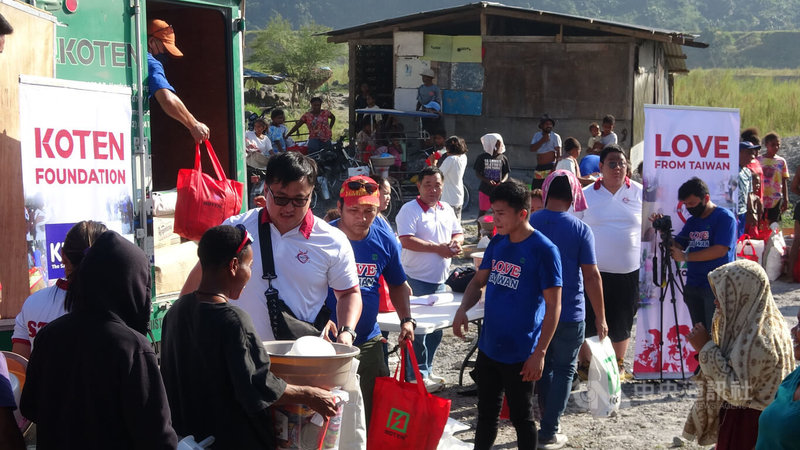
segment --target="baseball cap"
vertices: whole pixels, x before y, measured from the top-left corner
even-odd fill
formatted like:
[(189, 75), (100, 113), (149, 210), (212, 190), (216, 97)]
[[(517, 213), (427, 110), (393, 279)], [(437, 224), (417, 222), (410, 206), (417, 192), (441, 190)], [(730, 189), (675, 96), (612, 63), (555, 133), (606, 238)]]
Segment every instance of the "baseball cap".
[(761, 149), (761, 146), (752, 143), (747, 141), (743, 141), (739, 143), (739, 147), (740, 151), (743, 150), (748, 150), (752, 151), (753, 150), (757, 150)]
[(179, 50), (175, 44), (175, 35), (172, 26), (163, 20), (159, 19), (153, 19), (148, 24), (148, 35), (156, 38), (160, 40), (169, 54), (175, 57), (182, 57), (183, 53)]
[(429, 68), (425, 68), (427, 69), (423, 69), (420, 74), (422, 76), (431, 77), (431, 78), (435, 77), (435, 74), (433, 70)]
[(434, 101), (432, 101), (422, 106), (425, 108), (432, 109), (433, 109), (437, 111), (441, 111), (441, 107), (438, 102)]
[(343, 182), (340, 192), (340, 196), (343, 200), (344, 206), (363, 205), (371, 205), (378, 206), (380, 205), (378, 184), (372, 178), (362, 175), (357, 175), (349, 178)]

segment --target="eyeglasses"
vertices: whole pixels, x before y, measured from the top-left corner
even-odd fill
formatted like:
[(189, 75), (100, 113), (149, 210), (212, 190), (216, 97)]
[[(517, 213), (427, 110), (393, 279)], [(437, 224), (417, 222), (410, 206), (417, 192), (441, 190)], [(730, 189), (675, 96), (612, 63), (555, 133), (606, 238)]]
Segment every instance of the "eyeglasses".
[(378, 186), (377, 183), (373, 183), (362, 180), (355, 180), (347, 183), (348, 189), (355, 191), (359, 190), (363, 187), (369, 195), (378, 190)]
[(279, 197), (274, 194), (272, 190), (268, 186), (268, 190), (275, 204), (279, 206), (286, 206), (291, 202), (293, 206), (298, 208), (303, 207), (308, 203), (310, 197), (301, 198)]
[(612, 169), (622, 168), (623, 169), (627, 167), (627, 162), (622, 162), (612, 161), (607, 163), (608, 167)]
[(252, 236), (243, 224), (238, 224), (234, 227), (244, 232), (244, 236), (242, 241), (238, 247), (235, 253), (236, 255), (240, 254), (247, 244), (251, 244), (255, 241)]

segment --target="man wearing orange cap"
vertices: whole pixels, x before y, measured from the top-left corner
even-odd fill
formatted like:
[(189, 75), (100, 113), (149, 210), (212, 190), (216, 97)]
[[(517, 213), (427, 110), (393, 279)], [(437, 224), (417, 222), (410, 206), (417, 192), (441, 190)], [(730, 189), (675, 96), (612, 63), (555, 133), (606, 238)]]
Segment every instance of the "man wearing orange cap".
[[(390, 298), (400, 319), (401, 327), (399, 341), (414, 338), (415, 321), (410, 317), (409, 288), (400, 258), (401, 250), (397, 240), (391, 231), (375, 222), (380, 202), (378, 184), (367, 176), (355, 176), (346, 180), (342, 185), (338, 207), (342, 217), (330, 223), (345, 233), (352, 246), (355, 256), (363, 305), (361, 315), (355, 329), (354, 345), (360, 348), (358, 373), (365, 404), (365, 417), (369, 420), (372, 403), (372, 395), (376, 377), (390, 375), (384, 357), (381, 330), (377, 323), (377, 316), (379, 308), (379, 279), (382, 274), (388, 285)], [(326, 303), (332, 312), (332, 320), (336, 321), (336, 297), (330, 288)]]
[(160, 19), (153, 19), (148, 24), (148, 81), (149, 97), (154, 97), (169, 116), (183, 124), (189, 131), (196, 142), (201, 142), (209, 138), (210, 133), (209, 129), (204, 123), (200, 122), (191, 114), (182, 101), (176, 94), (173, 87), (166, 78), (163, 65), (170, 58), (180, 58), (184, 54), (175, 46), (175, 34), (172, 26)]

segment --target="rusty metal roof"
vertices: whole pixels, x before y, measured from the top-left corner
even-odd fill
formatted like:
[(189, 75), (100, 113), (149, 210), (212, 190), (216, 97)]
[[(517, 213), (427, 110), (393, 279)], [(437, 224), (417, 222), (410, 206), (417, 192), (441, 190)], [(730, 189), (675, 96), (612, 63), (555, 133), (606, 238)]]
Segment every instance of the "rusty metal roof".
[(667, 57), (667, 67), (670, 72), (687, 72), (686, 57), (681, 47), (686, 46), (701, 48), (707, 48), (708, 44), (694, 40), (699, 36), (678, 31), (639, 26), (606, 20), (505, 5), (491, 2), (477, 2), (454, 7), (418, 13), (325, 32), (331, 42), (346, 42), (353, 39), (376, 38), (390, 38), (393, 31), (411, 30), (433, 32), (444, 24), (465, 23), (479, 21), (482, 13), (491, 16), (535, 22), (541, 22), (598, 32), (607, 35), (627, 36), (641, 39), (657, 41), (664, 44)]

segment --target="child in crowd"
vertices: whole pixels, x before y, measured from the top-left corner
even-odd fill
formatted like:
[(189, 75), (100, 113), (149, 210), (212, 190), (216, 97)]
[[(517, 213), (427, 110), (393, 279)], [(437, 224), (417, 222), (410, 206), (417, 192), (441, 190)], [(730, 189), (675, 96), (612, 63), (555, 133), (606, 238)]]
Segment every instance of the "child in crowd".
[(590, 177), (585, 177), (581, 176), (581, 171), (578, 164), (577, 158), (581, 150), (581, 146), (577, 139), (570, 137), (565, 140), (563, 145), (564, 157), (556, 166), (556, 170), (566, 170), (571, 172), (576, 176), (583, 186), (587, 186), (595, 181)]
[(268, 130), (268, 125), (265, 119), (259, 118), (254, 121), (254, 127), (253, 131), (246, 131), (245, 136), (246, 163), (248, 166), (260, 169), (265, 169), (269, 157), (274, 154), (271, 140), (265, 132)]
[(587, 142), (587, 147), (581, 151), (578, 160), (581, 161), (585, 156), (593, 151), (594, 145), (595, 143), (600, 141), (600, 127), (596, 122), (592, 122), (589, 126), (590, 137)]
[(542, 189), (534, 189), (530, 191), (531, 203), (531, 214), (532, 214), (544, 208), (543, 201), (543, 193)]
[[(760, 239), (769, 229), (765, 221), (762, 220), (764, 213), (763, 203), (760, 196), (755, 193), (761, 191), (761, 178), (757, 175), (752, 173), (752, 189), (748, 196), (747, 203), (747, 214), (745, 220), (745, 233), (754, 239)], [(795, 208), (795, 216), (797, 213), (797, 208)], [(796, 236), (800, 236), (800, 234), (795, 233)], [(800, 243), (800, 238), (796, 241)]]
[(449, 204), (453, 209), (457, 219), (461, 219), (462, 206), (464, 202), (464, 189), (463, 178), (467, 165), (467, 147), (464, 139), (457, 136), (451, 136), (446, 140), (445, 144), (447, 152), (445, 157), (440, 160), (440, 167), (443, 177), (443, 184), (441, 201)]
[(361, 131), (359, 131), (356, 137), (357, 147), (358, 153), (361, 157), (361, 161), (368, 162), (370, 157), (376, 149), (374, 135), (372, 131), (372, 124), (369, 118), (365, 116)]
[(291, 139), (287, 138), (288, 130), (285, 124), (286, 118), (283, 110), (279, 109), (276, 109), (271, 112), (271, 123), (268, 130), (268, 136), (273, 146), (273, 150), (276, 154), (287, 151), (290, 144)]
[(467, 311), (478, 303), (485, 286), (484, 318), (478, 344), (479, 351), (475, 367), (478, 395), (478, 413), (474, 449), (489, 450), (493, 446), (497, 433), (499, 416), (504, 392), (508, 403), (510, 419), (517, 433), (517, 444), (520, 449), (537, 449), (537, 431), (533, 413), (534, 383), (541, 378), (547, 349), (551, 342), (560, 316), (561, 304), (562, 269), (558, 249), (551, 241), (529, 224), (530, 199), (528, 189), (522, 184), (513, 180), (499, 184), (491, 195), (491, 202), (498, 234), (491, 241), (485, 251), (483, 261), (465, 291), (460, 306), (454, 316), (453, 333), (462, 339), (468, 327)]
[(774, 132), (766, 135), (764, 139), (764, 144), (766, 148), (765, 155), (757, 157), (763, 172), (762, 187), (764, 208), (766, 217), (769, 223), (780, 222), (780, 216), (788, 207), (788, 183), (789, 175), (786, 160), (777, 154), (780, 148), (780, 137)]
[(599, 139), (593, 143), (592, 150), (598, 153), (603, 150), (606, 146), (618, 143), (618, 139), (616, 134), (613, 130), (615, 125), (615, 116), (608, 114), (602, 119), (602, 127)]
[(483, 216), (491, 207), (489, 199), (496, 186), (508, 179), (510, 171), (508, 160), (504, 154), (505, 148), (502, 136), (497, 133), (492, 133), (482, 136), (480, 140), (485, 152), (477, 157), (473, 167), (479, 180), (481, 180), (479, 188), (479, 212), (478, 217)]
[(436, 114), (436, 118), (422, 118), (422, 127), (430, 136), (440, 135), (442, 144), (436, 147), (439, 148), (443, 147), (443, 141), (446, 134), (443, 118), (442, 117), (441, 104), (434, 101), (432, 101), (422, 106), (422, 111), (432, 114)]
[(400, 168), (402, 164), (403, 146), (399, 137), (392, 137), (390, 145), (386, 148), (386, 152), (387, 152), (395, 157), (395, 162), (394, 164), (395, 168)]
[(441, 158), (447, 153), (447, 149), (445, 145), (445, 138), (442, 129), (441, 131), (434, 133), (432, 137), (432, 146), (433, 146), (431, 154), (426, 160), (427, 166), (437, 166), (437, 167), (441, 165)]

